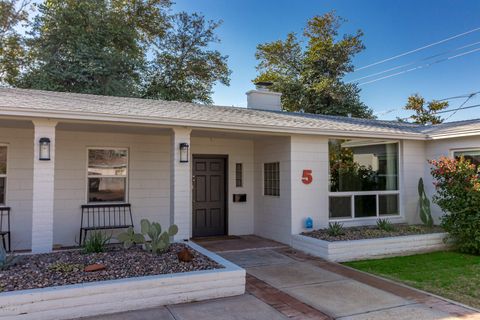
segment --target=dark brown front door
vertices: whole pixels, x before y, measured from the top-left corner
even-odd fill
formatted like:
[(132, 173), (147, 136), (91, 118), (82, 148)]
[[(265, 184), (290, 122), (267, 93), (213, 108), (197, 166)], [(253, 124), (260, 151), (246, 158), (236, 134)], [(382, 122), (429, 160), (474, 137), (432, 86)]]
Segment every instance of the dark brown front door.
[(226, 157), (221, 156), (217, 157), (209, 157), (193, 156), (193, 237), (217, 236), (226, 234), (226, 173)]

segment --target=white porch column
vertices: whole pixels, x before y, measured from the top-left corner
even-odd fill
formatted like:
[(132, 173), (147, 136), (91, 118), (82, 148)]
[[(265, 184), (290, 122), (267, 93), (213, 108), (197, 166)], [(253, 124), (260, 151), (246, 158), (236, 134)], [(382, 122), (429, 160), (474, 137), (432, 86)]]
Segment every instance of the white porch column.
[[(55, 129), (57, 122), (49, 120), (34, 120), (34, 138), (33, 145), (34, 149), (33, 174), (33, 198), (32, 221), (32, 253), (38, 253), (51, 252), (53, 244), (53, 219), (54, 197), (54, 179), (55, 157)], [(50, 139), (50, 160), (39, 160), (39, 140), (44, 137)]]
[[(192, 188), (191, 184), (192, 180), (191, 175), (191, 156), (189, 153), (189, 161), (185, 163), (180, 163), (180, 152), (179, 147), (181, 143), (188, 143), (190, 146), (190, 137), (191, 129), (182, 127), (180, 128), (173, 128), (171, 143), (171, 167), (170, 210), (170, 221), (178, 226), (179, 230), (178, 234), (175, 236), (175, 240), (189, 239), (191, 237), (192, 229)], [(189, 148), (190, 153), (191, 148)]]

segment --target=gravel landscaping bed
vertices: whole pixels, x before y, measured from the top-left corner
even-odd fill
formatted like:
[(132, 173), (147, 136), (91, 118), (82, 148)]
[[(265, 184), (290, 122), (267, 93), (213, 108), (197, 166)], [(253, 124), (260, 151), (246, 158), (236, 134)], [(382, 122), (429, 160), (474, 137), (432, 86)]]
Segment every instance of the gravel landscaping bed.
[(348, 227), (344, 228), (344, 235), (332, 236), (328, 234), (328, 229), (321, 229), (302, 233), (302, 235), (327, 241), (337, 241), (354, 240), (369, 239), (389, 237), (426, 234), (445, 232), (440, 226), (434, 226), (430, 228), (420, 225), (394, 224), (394, 231), (388, 231), (382, 230), (375, 226)]
[[(155, 255), (135, 247), (126, 250), (119, 246), (108, 247), (107, 252), (86, 254), (79, 250), (63, 251), (45, 254), (24, 255), (18, 264), (0, 272), (0, 291), (9, 291), (48, 287), (89, 282), (154, 275), (178, 273), (202, 270), (220, 269), (224, 267), (189, 247), (189, 251), (193, 254), (193, 260), (189, 262), (180, 262), (176, 254), (188, 246), (178, 243), (171, 245), (168, 251), (160, 255)], [(105, 266), (104, 270), (92, 272), (85, 272), (83, 268), (93, 264), (101, 264)]]

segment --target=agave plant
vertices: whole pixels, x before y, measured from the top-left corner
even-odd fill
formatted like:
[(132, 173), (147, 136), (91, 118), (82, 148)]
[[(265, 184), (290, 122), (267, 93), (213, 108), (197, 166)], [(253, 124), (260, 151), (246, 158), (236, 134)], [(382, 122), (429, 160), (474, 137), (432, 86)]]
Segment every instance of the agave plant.
[(2, 246), (0, 246), (0, 270), (4, 270), (9, 268), (9, 267), (13, 266), (19, 262), (20, 258), (19, 256), (9, 255), (7, 253), (4, 247)]
[(344, 229), (343, 224), (342, 224), (338, 222), (332, 222), (334, 223), (329, 223), (329, 225), (327, 231), (328, 235), (334, 237), (342, 235), (346, 234), (345, 233)]
[(376, 224), (378, 229), (388, 232), (394, 231), (395, 229), (394, 225), (387, 219), (381, 219), (381, 218), (377, 220)]
[(155, 222), (151, 222), (147, 219), (141, 219), (141, 230), (142, 234), (147, 236), (150, 238), (150, 242), (145, 243), (145, 249), (152, 253), (158, 254), (162, 253), (169, 248), (170, 244), (170, 238), (178, 233), (178, 227), (175, 225), (171, 225), (168, 230), (162, 233), (162, 229), (160, 224)]

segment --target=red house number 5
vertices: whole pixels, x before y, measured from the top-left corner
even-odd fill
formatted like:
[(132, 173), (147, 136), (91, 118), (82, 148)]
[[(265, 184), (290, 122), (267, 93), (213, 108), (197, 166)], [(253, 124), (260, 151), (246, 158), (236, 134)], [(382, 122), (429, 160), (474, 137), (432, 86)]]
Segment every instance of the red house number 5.
[(302, 182), (305, 184), (309, 184), (313, 181), (312, 170), (306, 169), (304, 170), (303, 171), (302, 178)]

